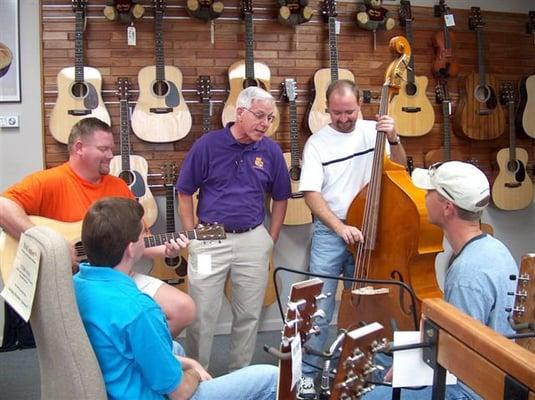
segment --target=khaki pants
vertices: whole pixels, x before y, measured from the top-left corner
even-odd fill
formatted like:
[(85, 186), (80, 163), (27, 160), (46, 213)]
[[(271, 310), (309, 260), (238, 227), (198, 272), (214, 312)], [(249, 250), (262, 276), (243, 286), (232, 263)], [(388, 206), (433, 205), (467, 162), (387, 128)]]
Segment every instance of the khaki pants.
[[(230, 347), (229, 372), (249, 365), (254, 351), (259, 319), (268, 278), (268, 263), (274, 242), (262, 224), (251, 231), (238, 234), (227, 234), (227, 239), (217, 242), (192, 241), (189, 247), (188, 276), (189, 294), (197, 306), (197, 317), (193, 324), (188, 328), (185, 342), (187, 355), (199, 361), (204, 368), (208, 368), (215, 329), (222, 303), (226, 278), (229, 273), (232, 284), (232, 293), (231, 306), (233, 314)], [(207, 271), (199, 270), (199, 255), (211, 255), (211, 268)]]

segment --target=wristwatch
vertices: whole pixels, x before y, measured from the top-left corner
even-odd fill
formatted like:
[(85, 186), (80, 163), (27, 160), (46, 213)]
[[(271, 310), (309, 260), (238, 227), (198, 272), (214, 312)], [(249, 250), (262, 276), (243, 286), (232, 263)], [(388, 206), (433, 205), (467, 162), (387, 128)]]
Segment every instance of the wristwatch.
[(393, 146), (401, 144), (400, 143), (400, 138), (397, 134), (395, 141), (390, 141), (387, 137), (387, 140), (389, 144), (389, 145)]

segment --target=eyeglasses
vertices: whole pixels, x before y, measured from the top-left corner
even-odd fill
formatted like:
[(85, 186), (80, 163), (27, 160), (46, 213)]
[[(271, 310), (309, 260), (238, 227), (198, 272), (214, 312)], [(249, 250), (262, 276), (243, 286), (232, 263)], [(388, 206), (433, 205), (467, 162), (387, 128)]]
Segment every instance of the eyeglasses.
[[(441, 161), (433, 164), (428, 168), (428, 172), (430, 177), (433, 178), (435, 174), (439, 167), (445, 163), (445, 161)], [(449, 193), (449, 191), (441, 185), (439, 185), (443, 192), (453, 201), (455, 201), (455, 197)]]
[(251, 111), (249, 108), (245, 107), (241, 107), (252, 114), (253, 114), (258, 121), (263, 121), (261, 120), (267, 119), (268, 123), (270, 123), (270, 124), (274, 121), (275, 117), (273, 114), (265, 115), (267, 114), (261, 113), (263, 112), (258, 113)]

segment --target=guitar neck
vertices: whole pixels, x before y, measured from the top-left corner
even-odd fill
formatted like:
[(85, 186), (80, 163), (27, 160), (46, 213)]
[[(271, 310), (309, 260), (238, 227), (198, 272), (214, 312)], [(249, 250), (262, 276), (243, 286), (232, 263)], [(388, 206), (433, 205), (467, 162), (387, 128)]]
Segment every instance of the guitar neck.
[(443, 140), (444, 160), (447, 161), (451, 160), (451, 145), (450, 110), (450, 101), (443, 101), (442, 103), (443, 119), (444, 117), (443, 126)]
[(129, 133), (130, 129), (129, 112), (128, 102), (125, 98), (120, 101), (120, 137), (121, 159), (121, 165), (122, 171), (130, 171), (130, 150)]
[(170, 240), (179, 238), (181, 234), (185, 235), (189, 240), (197, 239), (197, 234), (196, 230), (189, 230), (191, 231), (177, 232), (171, 232), (149, 236), (144, 237), (144, 244), (146, 248), (154, 247), (156, 246), (163, 245)]
[(336, 26), (336, 17), (329, 17), (328, 23), (329, 25), (329, 42), (330, 60), (331, 78), (331, 82), (338, 80), (338, 56), (337, 49)]
[[(409, 66), (407, 69), (407, 81), (412, 84), (414, 84), (415, 80), (414, 63), (414, 51), (413, 51), (410, 58), (409, 62)], [(407, 19), (405, 22), (405, 26), (407, 39), (412, 49), (413, 47), (413, 42), (412, 19)]]
[(75, 12), (75, 82), (84, 82), (84, 53), (83, 38), (85, 15), (84, 11), (80, 10)]
[(485, 78), (486, 72), (484, 56), (484, 36), (483, 27), (478, 26), (476, 29), (477, 40), (478, 50), (478, 60), (479, 82), (480, 86), (486, 86), (486, 80)]
[(203, 134), (207, 133), (210, 129), (211, 117), (211, 103), (209, 98), (202, 100), (203, 107), (202, 128), (202, 132)]
[(506, 104), (508, 104), (509, 124), (509, 161), (516, 161), (516, 148), (515, 125), (515, 118), (514, 101), (510, 101)]
[(297, 120), (297, 110), (296, 101), (289, 101), (289, 106), (290, 128), (290, 139), (291, 145), (290, 149), (291, 153), (291, 166), (292, 168), (300, 166), (300, 155), (299, 138)]
[(163, 11), (156, 10), (154, 18), (155, 32), (155, 48), (156, 70), (156, 80), (161, 81), (165, 80), (165, 68), (164, 55), (163, 32)]
[(251, 12), (246, 12), (244, 17), (245, 21), (245, 43), (246, 47), (245, 52), (245, 74), (247, 79), (253, 80), (255, 79), (254, 66), (253, 41), (253, 17)]
[(166, 232), (171, 233), (175, 231), (175, 219), (174, 196), (174, 186), (168, 185), (166, 188)]

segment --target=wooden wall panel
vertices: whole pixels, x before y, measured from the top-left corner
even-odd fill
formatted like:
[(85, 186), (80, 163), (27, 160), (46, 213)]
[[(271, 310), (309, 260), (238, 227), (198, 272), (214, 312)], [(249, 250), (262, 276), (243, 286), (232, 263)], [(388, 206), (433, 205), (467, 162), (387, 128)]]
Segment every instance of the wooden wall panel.
[[(193, 117), (193, 130), (182, 140), (168, 144), (146, 143), (131, 135), (133, 153), (145, 157), (149, 164), (149, 172), (158, 174), (161, 163), (171, 159), (180, 163), (201, 131), (202, 109), (196, 90), (196, 81), (199, 75), (210, 75), (213, 86), (213, 129), (221, 126), (221, 114), (228, 87), (227, 69), (235, 61), (244, 57), (244, 24), (240, 17), (238, 0), (226, 0), (224, 14), (214, 22), (214, 43), (211, 43), (211, 24), (188, 16), (184, 7), (186, 1), (168, 0), (164, 21), (165, 61), (180, 68), (184, 76), (183, 93)], [(254, 1), (254, 39), (255, 60), (264, 62), (270, 67), (272, 75), (272, 94), (278, 98), (280, 85), (285, 77), (295, 77), (298, 87), (298, 119), (302, 145), (309, 134), (305, 114), (312, 95), (310, 84), (315, 70), (329, 66), (327, 25), (321, 17), (321, 2), (310, 0), (309, 4), (316, 12), (310, 22), (294, 27), (283, 26), (276, 21), (277, 1)], [(102, 12), (107, 0), (89, 0), (85, 40), (85, 64), (99, 69), (103, 77), (103, 98), (111, 115), (114, 132), (118, 132), (119, 118), (118, 100), (115, 95), (115, 82), (118, 76), (127, 76), (132, 84), (132, 106), (137, 96), (137, 73), (141, 67), (154, 64), (154, 39), (151, 0), (144, 0), (145, 16), (136, 22), (137, 47), (127, 46), (125, 24), (106, 21)], [(45, 133), (45, 160), (48, 168), (67, 160), (66, 146), (55, 141), (48, 131), (48, 120), (57, 95), (56, 76), (60, 69), (74, 64), (74, 15), (69, 0), (41, 0)], [(371, 33), (358, 28), (355, 20), (356, 3), (343, 2), (337, 5), (338, 18), (341, 22), (341, 31), (338, 36), (339, 66), (353, 71), (361, 88), (379, 94), (385, 70), (391, 60), (388, 45), (389, 38), (405, 33), (398, 23), (391, 32), (377, 32), (377, 50), (373, 50)], [(525, 33), (527, 15), (496, 13), (482, 10), (485, 26), (487, 71), (498, 75), (499, 81), (512, 80), (516, 85), (521, 77), (535, 73), (535, 47), (532, 36)], [(414, 37), (413, 50), (416, 62), (416, 74), (429, 76), (428, 95), (434, 105), (434, 89), (436, 81), (430, 72), (434, 54), (431, 42), (432, 35), (441, 28), (441, 20), (434, 17), (432, 7), (412, 7)], [(453, 135), (452, 142), (453, 148), (460, 148), (478, 163), (491, 179), (498, 169), (492, 162), (493, 153), (508, 144), (507, 131), (500, 138), (490, 141), (469, 141)], [(456, 54), (463, 75), (477, 68), (476, 34), (468, 29), (468, 10), (452, 10), (455, 16), (458, 47)], [(408, 154), (413, 157), (416, 166), (422, 166), (425, 152), (441, 146), (443, 121), (440, 106), (435, 105), (436, 122), (431, 132), (422, 137), (402, 139)], [(281, 125), (275, 137), (285, 151), (289, 151), (289, 129), (287, 104), (281, 100), (278, 105), (281, 116)], [(535, 163), (535, 140), (519, 133), (516, 144), (528, 149), (531, 172)], [(378, 110), (378, 99), (374, 98), (372, 103), (363, 107), (364, 118), (372, 118)], [(454, 104), (458, 98), (457, 79), (450, 79), (448, 83)], [(398, 6), (387, 6), (394, 12)], [(157, 178), (152, 183), (161, 183)]]

